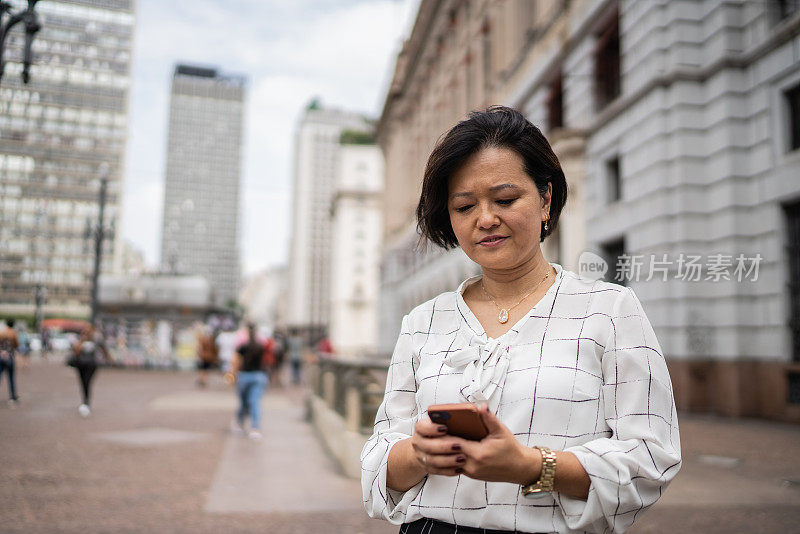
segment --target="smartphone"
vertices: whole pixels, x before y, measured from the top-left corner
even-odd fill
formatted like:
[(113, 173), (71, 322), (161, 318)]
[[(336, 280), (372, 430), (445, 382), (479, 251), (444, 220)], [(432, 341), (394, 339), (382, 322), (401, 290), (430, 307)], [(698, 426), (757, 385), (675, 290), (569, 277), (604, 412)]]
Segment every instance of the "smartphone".
[(446, 426), (449, 434), (467, 439), (479, 441), (488, 435), (488, 431), (485, 426), (482, 420), (478, 409), (474, 404), (468, 403), (457, 403), (453, 404), (447, 404), (433, 405), (428, 408), (428, 414), (430, 418), (434, 423)]

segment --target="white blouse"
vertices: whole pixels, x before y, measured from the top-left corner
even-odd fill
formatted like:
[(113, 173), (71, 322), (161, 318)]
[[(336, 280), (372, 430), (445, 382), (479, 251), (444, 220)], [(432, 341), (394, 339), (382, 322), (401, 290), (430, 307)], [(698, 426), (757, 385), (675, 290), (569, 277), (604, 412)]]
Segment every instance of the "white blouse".
[[(458, 525), (526, 532), (623, 532), (659, 497), (681, 466), (678, 424), (669, 375), (659, 344), (637, 297), (629, 288), (601, 281), (586, 280), (554, 263), (556, 280), (541, 300), (506, 333), (494, 340), (488, 336), (463, 299), (462, 292), (478, 276), (464, 281), (455, 292), (444, 293), (421, 305), (404, 318), (388, 372), (385, 397), (377, 413), (374, 432), (361, 453), (363, 498), (368, 514), (400, 525), (425, 517)], [(591, 484), (587, 501), (555, 493), (539, 500), (522, 497), (519, 484), (477, 481), (463, 475), (454, 477), (430, 475), (405, 493), (392, 490), (386, 486), (388, 454), (393, 444), (412, 435), (415, 422), (426, 416), (427, 407), (434, 404), (484, 400), (524, 446), (539, 445), (575, 454), (590, 477)]]

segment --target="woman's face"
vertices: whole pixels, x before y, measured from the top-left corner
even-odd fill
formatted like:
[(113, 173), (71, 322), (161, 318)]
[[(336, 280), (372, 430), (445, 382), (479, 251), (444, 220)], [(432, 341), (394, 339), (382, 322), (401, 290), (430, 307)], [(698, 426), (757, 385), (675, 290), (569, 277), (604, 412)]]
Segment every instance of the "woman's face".
[(459, 244), (468, 257), (486, 269), (497, 270), (514, 269), (534, 260), (540, 253), (540, 244), (541, 223), (548, 218), (551, 190), (542, 199), (533, 180), (523, 169), (523, 160), (515, 151), (506, 148), (493, 147), (484, 149), (470, 157), (462, 167), (449, 180), (448, 209), (452, 227)]

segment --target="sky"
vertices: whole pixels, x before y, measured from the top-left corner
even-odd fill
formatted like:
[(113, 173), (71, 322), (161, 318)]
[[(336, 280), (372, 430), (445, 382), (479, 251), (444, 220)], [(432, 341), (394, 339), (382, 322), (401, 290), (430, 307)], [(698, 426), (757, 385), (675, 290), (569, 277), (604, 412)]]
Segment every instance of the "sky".
[(248, 79), (244, 131), (239, 229), (244, 275), (287, 263), (291, 229), (291, 207), (293, 140), (297, 121), (311, 98), (320, 97), (323, 106), (359, 111), (375, 118), (379, 115), (403, 38), (410, 30), (420, 0), (180, 0), (166, 3), (162, 0), (137, 0), (129, 126), (122, 219), (122, 237), (144, 253), (147, 266), (156, 267), (159, 262), (171, 77), (176, 63), (187, 63), (220, 68), (220, 73), (243, 75)]

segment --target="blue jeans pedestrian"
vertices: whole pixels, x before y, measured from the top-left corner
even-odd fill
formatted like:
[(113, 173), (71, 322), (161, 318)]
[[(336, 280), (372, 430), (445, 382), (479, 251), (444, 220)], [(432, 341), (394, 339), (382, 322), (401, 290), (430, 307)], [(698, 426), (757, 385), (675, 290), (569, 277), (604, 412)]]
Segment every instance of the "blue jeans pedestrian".
[(7, 373), (8, 377), (9, 391), (11, 400), (16, 400), (17, 398), (15, 384), (15, 361), (13, 356), (9, 358), (0, 358), (0, 379), (4, 371)]
[(243, 371), (238, 373), (237, 384), (237, 390), (240, 400), (240, 406), (237, 416), (238, 421), (240, 425), (244, 424), (245, 417), (249, 415), (250, 419), (251, 429), (258, 430), (260, 422), (260, 399), (268, 384), (268, 379), (266, 373), (259, 371)]

